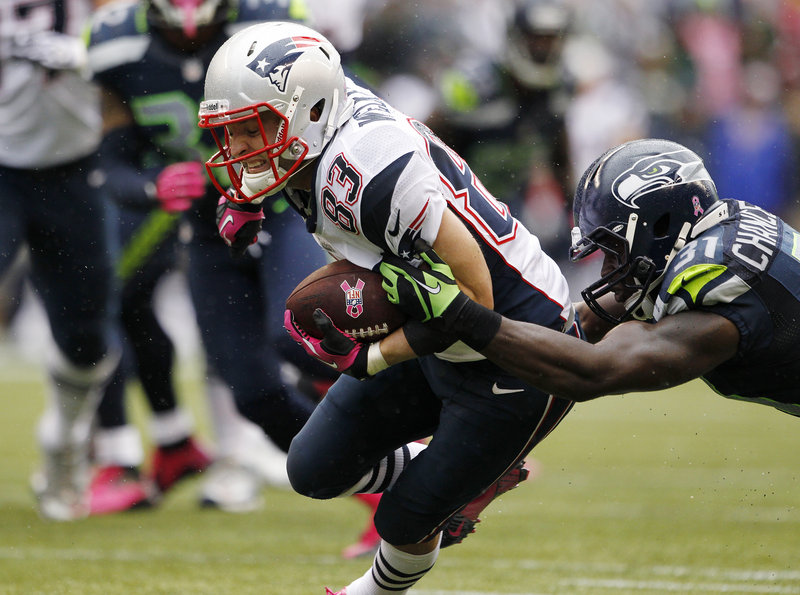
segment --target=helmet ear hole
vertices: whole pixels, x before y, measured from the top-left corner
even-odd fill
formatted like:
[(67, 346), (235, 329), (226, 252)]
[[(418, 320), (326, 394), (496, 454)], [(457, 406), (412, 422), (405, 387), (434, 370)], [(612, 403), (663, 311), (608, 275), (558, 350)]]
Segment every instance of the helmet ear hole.
[(325, 100), (324, 98), (319, 101), (311, 108), (309, 117), (312, 122), (318, 122), (324, 110), (325, 104)]
[(655, 223), (653, 229), (653, 236), (657, 239), (661, 239), (667, 236), (669, 232), (670, 226), (670, 213), (667, 212), (660, 216)]

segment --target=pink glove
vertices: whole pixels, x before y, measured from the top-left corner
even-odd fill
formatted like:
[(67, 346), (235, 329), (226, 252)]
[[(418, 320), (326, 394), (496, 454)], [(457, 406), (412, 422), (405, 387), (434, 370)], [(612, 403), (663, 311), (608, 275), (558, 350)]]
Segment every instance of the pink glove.
[(180, 162), (165, 167), (159, 174), (156, 180), (156, 195), (164, 211), (172, 213), (183, 212), (190, 208), (193, 200), (204, 196), (206, 179), (204, 169), (200, 162)]
[(223, 196), (219, 198), (216, 214), (216, 221), (219, 235), (229, 247), (232, 256), (237, 257), (242, 256), (250, 245), (256, 242), (258, 234), (262, 227), (264, 216), (261, 206), (250, 203), (234, 203)]
[(299, 326), (295, 322), (291, 311), (287, 309), (284, 316), (284, 326), (294, 340), (303, 347), (307, 354), (338, 371), (360, 379), (368, 378), (367, 367), (367, 355), (369, 345), (357, 341), (351, 336), (336, 328), (324, 311), (318, 308), (313, 315), (314, 321), (317, 327), (323, 334), (323, 339), (318, 339), (311, 336)]

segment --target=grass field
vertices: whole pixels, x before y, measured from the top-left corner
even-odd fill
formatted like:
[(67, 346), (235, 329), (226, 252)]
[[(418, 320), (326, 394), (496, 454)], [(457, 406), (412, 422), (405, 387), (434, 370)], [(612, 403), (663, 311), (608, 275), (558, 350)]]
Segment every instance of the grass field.
[[(460, 546), (443, 551), (434, 570), (413, 591), (416, 595), (750, 593), (800, 594), (800, 468), (800, 421), (765, 407), (731, 402), (715, 396), (699, 382), (667, 393), (609, 398), (579, 406), (535, 452), (539, 475), (493, 504), (476, 533)], [(179, 486), (157, 510), (90, 519), (72, 524), (45, 523), (37, 516), (28, 487), (28, 477), (38, 460), (32, 432), (44, 398), (40, 369), (2, 351), (0, 369), (0, 595), (59, 594), (247, 594), (322, 595), (324, 584), (339, 588), (366, 570), (369, 560), (343, 562), (337, 555), (360, 531), (365, 514), (354, 501), (313, 502), (284, 490), (268, 489), (263, 511), (236, 516), (196, 507), (196, 479)], [(181, 385), (187, 395), (201, 393), (190, 365), (183, 365)], [(134, 400), (134, 417), (141, 420), (141, 404)], [(202, 402), (192, 402), (203, 423)]]

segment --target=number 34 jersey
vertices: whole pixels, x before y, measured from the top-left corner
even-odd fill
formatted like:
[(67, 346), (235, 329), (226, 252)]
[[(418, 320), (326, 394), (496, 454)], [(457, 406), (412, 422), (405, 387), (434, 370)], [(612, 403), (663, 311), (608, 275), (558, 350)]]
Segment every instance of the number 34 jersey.
[(707, 212), (697, 225), (713, 221), (711, 225), (677, 254), (668, 267), (654, 310), (655, 320), (689, 310), (709, 311), (726, 317), (737, 326), (740, 334), (738, 354), (702, 377), (715, 391), (726, 397), (765, 404), (800, 417), (800, 233), (771, 213), (744, 201), (726, 200), (719, 202)]
[[(507, 206), (494, 198), (480, 182), (463, 159), (443, 143), (423, 124), (400, 113), (370, 92), (348, 79), (348, 95), (354, 102), (354, 115), (338, 130), (318, 160), (315, 172), (308, 224), (318, 242), (337, 259), (345, 258), (363, 267), (374, 268), (384, 252), (411, 259), (413, 241), (420, 237), (432, 245), (437, 236), (444, 210), (448, 208), (466, 225), (480, 246), (492, 277), (495, 310), (511, 318), (533, 322), (562, 331), (572, 326), (573, 312), (566, 281), (557, 265), (541, 249), (538, 239), (513, 217)], [(474, 351), (465, 358), (475, 359)], [(462, 359), (454, 353), (449, 359)]]

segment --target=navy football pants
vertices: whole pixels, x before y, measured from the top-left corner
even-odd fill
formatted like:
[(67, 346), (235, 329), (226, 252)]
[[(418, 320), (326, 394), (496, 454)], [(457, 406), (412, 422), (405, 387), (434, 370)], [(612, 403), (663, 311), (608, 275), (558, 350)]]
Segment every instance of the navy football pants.
[[(415, 543), (432, 536), (452, 514), (474, 498), (523, 457), (556, 426), (571, 408), (572, 402), (550, 397), (510, 376), (489, 362), (453, 364), (428, 356), (393, 366), (371, 379), (360, 382), (344, 375), (337, 381), (292, 443), (287, 464), (290, 479), (295, 491), (314, 498), (332, 498), (350, 489), (383, 457), (402, 445), (427, 436), (433, 436), (428, 447), (412, 461), (382, 498), (375, 519), (376, 526), (382, 538), (395, 545)], [(521, 391), (499, 395), (493, 394), (492, 387), (495, 382), (502, 388)]]
[(10, 267), (17, 252), (27, 244), (30, 255), (30, 279), (45, 308), (54, 340), (63, 354), (75, 365), (85, 367), (97, 363), (106, 353), (112, 337), (111, 326), (117, 312), (113, 287), (112, 264), (115, 257), (114, 210), (99, 191), (89, 185), (88, 179), (95, 162), (87, 158), (70, 165), (31, 171), (0, 167), (0, 277)]
[(325, 264), (324, 253), (307, 231), (299, 215), (290, 210), (281, 214), (267, 213), (260, 242), (241, 258), (232, 258), (226, 245), (216, 234), (216, 229), (205, 222), (189, 246), (190, 259), (188, 273), (190, 289), (209, 366), (231, 387), (236, 405), (241, 414), (261, 427), (279, 448), (287, 450), (292, 438), (303, 425), (316, 404), (311, 399), (284, 385), (280, 373), (280, 363), (293, 358), (305, 365), (315, 364), (290, 337), (283, 327), (285, 299), (298, 283), (314, 270)]

